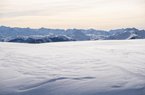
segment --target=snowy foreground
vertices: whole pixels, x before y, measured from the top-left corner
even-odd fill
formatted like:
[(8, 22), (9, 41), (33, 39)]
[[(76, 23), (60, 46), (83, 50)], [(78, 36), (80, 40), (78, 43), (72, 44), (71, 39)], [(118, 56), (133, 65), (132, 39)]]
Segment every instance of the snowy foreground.
[(125, 40), (123, 41), (93, 41), (71, 42), (54, 43), (42, 44), (31, 44), (9, 43), (0, 43), (0, 95), (145, 95), (145, 40)]

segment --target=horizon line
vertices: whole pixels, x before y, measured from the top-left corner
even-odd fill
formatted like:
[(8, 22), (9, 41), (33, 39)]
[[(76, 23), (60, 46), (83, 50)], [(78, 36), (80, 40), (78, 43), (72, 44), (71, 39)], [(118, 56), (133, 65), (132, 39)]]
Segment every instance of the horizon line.
[(0, 25), (0, 27), (14, 28), (21, 28), (21, 29), (25, 28), (26, 30), (26, 28), (33, 29), (42, 29), (42, 28), (46, 29), (50, 29), (54, 30), (52, 29), (56, 30), (54, 29), (63, 30), (67, 30), (71, 29), (74, 30), (72, 29), (83, 30), (92, 30), (90, 29), (94, 30), (107, 31), (115, 30), (122, 29), (134, 29), (141, 30), (145, 30), (145, 29), (141, 29), (134, 27), (128, 27), (118, 28), (108, 29), (104, 29), (90, 28), (74, 28), (76, 27), (72, 28), (65, 28), (67, 29), (63, 28), (56, 28), (42, 27), (36, 27), (38, 28), (34, 27), (24, 27), (12, 26)]

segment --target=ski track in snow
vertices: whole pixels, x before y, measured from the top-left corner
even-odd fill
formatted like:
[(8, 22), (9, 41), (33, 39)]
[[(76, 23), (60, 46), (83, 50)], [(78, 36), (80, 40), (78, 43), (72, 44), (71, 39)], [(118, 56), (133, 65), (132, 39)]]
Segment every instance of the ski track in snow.
[(145, 95), (145, 40), (127, 40), (113, 41), (93, 41), (71, 42), (52, 43), (38, 44), (31, 44), (9, 43), (0, 43), (0, 95)]

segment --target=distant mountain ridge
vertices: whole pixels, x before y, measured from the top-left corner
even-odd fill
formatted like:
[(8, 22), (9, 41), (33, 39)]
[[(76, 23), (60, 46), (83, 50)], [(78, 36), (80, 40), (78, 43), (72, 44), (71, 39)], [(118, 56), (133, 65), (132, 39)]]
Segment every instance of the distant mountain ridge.
[(12, 42), (29, 43), (39, 43), (52, 42), (69, 41), (76, 41), (93, 40), (120, 40), (137, 39), (145, 39), (145, 30), (139, 30), (135, 28), (115, 29), (115, 30), (106, 31), (102, 30), (88, 29), (87, 30), (83, 29), (66, 29), (68, 30), (60, 29), (52, 29), (42, 28), (38, 29), (24, 28), (13, 28), (4, 26), (0, 26), (0, 41), (3, 42)]

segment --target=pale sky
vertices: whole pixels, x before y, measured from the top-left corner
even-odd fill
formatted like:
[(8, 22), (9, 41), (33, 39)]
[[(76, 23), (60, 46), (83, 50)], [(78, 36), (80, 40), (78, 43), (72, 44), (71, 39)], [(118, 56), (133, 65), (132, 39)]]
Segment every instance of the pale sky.
[(10, 26), (15, 27), (25, 27), (38, 28), (42, 27), (51, 28), (65, 28), (63, 29), (72, 28), (81, 28), (88, 29), (86, 28), (102, 29), (106, 30), (111, 29), (122, 28), (131, 27), (135, 27), (141, 29), (145, 29), (145, 0), (0, 0), (0, 25)]

